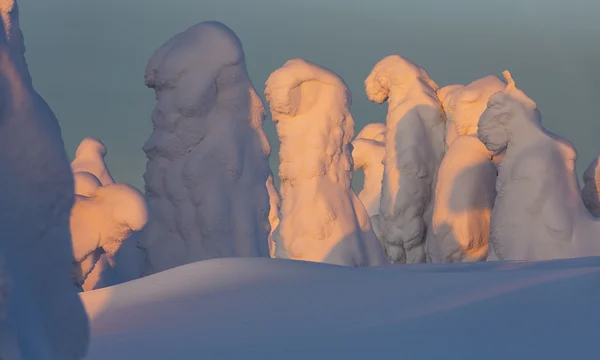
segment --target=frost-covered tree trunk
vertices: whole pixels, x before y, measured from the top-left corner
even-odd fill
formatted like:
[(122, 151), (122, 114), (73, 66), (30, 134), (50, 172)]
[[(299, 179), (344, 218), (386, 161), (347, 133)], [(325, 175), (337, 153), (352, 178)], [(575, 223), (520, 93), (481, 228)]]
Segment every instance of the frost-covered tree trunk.
[(0, 1), (1, 24), (0, 29), (0, 190), (0, 201), (2, 208), (0, 215), (0, 253), (4, 255), (5, 267), (10, 276), (10, 301), (6, 310), (6, 324), (13, 329), (19, 344), (21, 355), (24, 360), (62, 360), (83, 358), (87, 350), (89, 334), (87, 318), (71, 277), (73, 255), (69, 230), (69, 219), (74, 196), (73, 180), (58, 123), (50, 108), (38, 93), (34, 90), (24, 55), (25, 47), (18, 19), (18, 8), (15, 1)]
[(269, 196), (266, 185), (270, 172), (268, 161), (270, 148), (262, 129), (264, 109), (248, 77), (241, 42), (231, 29), (218, 22), (202, 22), (171, 38), (155, 52), (147, 65), (145, 77), (146, 85), (155, 90), (157, 103), (152, 115), (154, 131), (143, 147), (149, 161), (144, 175), (146, 195), (151, 209), (151, 220), (143, 232), (140, 244), (146, 255), (145, 273), (149, 274), (199, 260), (223, 257), (263, 257), (269, 255), (268, 243), (269, 229)]
[(433, 207), (433, 196), (436, 184), (437, 172), (445, 150), (445, 118), (436, 91), (438, 87), (431, 79), (425, 70), (398, 55), (391, 55), (377, 63), (365, 81), (366, 94), (371, 101), (378, 103), (388, 102), (386, 149), (380, 210), (381, 230), (386, 247), (388, 260), (392, 263), (422, 263), (426, 261), (425, 242), (427, 232), (431, 226)]
[(300, 59), (289, 60), (268, 77), (265, 91), (281, 143), (280, 151), (281, 205), (281, 221), (273, 236), (275, 243), (275, 257), (352, 266), (371, 266), (385, 263), (384, 254), (371, 227), (368, 214), (350, 187), (352, 178), (353, 165), (349, 145), (354, 132), (354, 122), (350, 113), (351, 97), (348, 89), (341, 78), (332, 72)]

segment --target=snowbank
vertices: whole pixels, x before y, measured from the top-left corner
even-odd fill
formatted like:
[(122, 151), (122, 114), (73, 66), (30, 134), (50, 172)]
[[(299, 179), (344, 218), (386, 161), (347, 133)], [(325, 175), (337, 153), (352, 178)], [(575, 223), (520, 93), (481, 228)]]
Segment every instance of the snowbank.
[(588, 358), (597, 351), (597, 335), (600, 330), (600, 315), (597, 310), (600, 292), (595, 291), (600, 273), (600, 258), (587, 258), (534, 263), (506, 263), (502, 262), (438, 265), (433, 264), (361, 269), (295, 261), (264, 259), (222, 259), (198, 262), (113, 287), (80, 294), (92, 323), (92, 342), (87, 360), (176, 359), (383, 359), (400, 357), (413, 360), (456, 358), (463, 360), (548, 359), (569, 359)]
[[(0, 200), (2, 207), (0, 214), (0, 254), (4, 257), (6, 271), (10, 285), (9, 301), (0, 337), (1, 351), (7, 351), (4, 345), (7, 341), (18, 342), (21, 357), (25, 360), (80, 359), (86, 353), (89, 334), (87, 318), (70, 276), (73, 255), (69, 230), (69, 217), (74, 198), (73, 180), (58, 123), (51, 109), (34, 89), (24, 55), (25, 47), (19, 24), (17, 2), (4, 0), (0, 4), (0, 101), (2, 108), (0, 123)], [(3, 357), (10, 356), (4, 352)]]
[(600, 170), (599, 161), (600, 157), (598, 157), (593, 160), (585, 171), (584, 170), (583, 179), (584, 185), (582, 191), (582, 198), (585, 206), (594, 217), (600, 217), (600, 196), (599, 192), (600, 182)]
[(488, 260), (538, 260), (577, 257), (600, 254), (600, 221), (593, 218), (583, 204), (575, 170), (576, 151), (569, 142), (547, 131), (541, 124), (541, 115), (535, 102), (515, 86), (509, 71), (503, 72), (509, 83), (506, 88), (490, 97), (487, 109), (479, 119), (478, 137), (493, 154), (506, 150), (499, 170), (497, 184), (498, 193), (491, 216), (491, 228)]
[(437, 172), (445, 150), (445, 117), (436, 93), (438, 87), (430, 78), (424, 69), (398, 55), (391, 55), (377, 63), (365, 81), (366, 94), (371, 101), (381, 104), (387, 100), (388, 104), (386, 145), (385, 166), (383, 178), (380, 214), (382, 235), (386, 244), (388, 260), (393, 263), (421, 263), (426, 261), (425, 248), (426, 230), (431, 227), (433, 204), (433, 197)]
[(506, 84), (494, 76), (486, 76), (465, 86), (455, 87), (453, 91), (444, 96), (444, 100), (451, 105), (443, 108), (451, 117), (457, 137), (451, 142), (439, 168), (435, 197), (432, 231), (428, 232), (427, 243), (428, 261), (435, 262), (483, 261), (487, 258), (490, 217), (496, 194), (495, 186), (497, 171), (492, 159), (492, 154), (477, 138), (477, 125), (480, 115), (485, 111), (489, 97), (493, 94), (504, 89)]
[(354, 266), (380, 265), (384, 262), (383, 251), (372, 229), (367, 211), (351, 189), (353, 164), (349, 145), (354, 133), (354, 122), (349, 110), (351, 103), (350, 91), (340, 77), (332, 72), (301, 59), (293, 59), (271, 74), (266, 82), (266, 94), (281, 143), (279, 175), (281, 179), (281, 221), (273, 236), (276, 245), (275, 257)]
[(248, 77), (241, 42), (232, 30), (219, 22), (202, 22), (176, 35), (159, 48), (149, 60), (145, 74), (145, 84), (156, 92), (157, 103), (152, 115), (154, 131), (143, 147), (148, 159), (146, 171), (144, 175), (146, 195), (150, 206), (152, 218), (141, 236), (140, 245), (146, 253), (145, 273), (149, 274), (194, 261), (223, 257), (261, 257), (269, 255), (268, 243), (269, 229), (269, 196), (266, 185), (270, 171), (268, 161), (269, 147), (261, 128), (264, 109)]
[(364, 173), (364, 185), (358, 196), (365, 207), (370, 218), (373, 230), (385, 249), (380, 228), (379, 217), (382, 180), (384, 168), (383, 163), (385, 152), (385, 135), (387, 131), (386, 125), (381, 123), (373, 123), (367, 125), (363, 128), (352, 142), (352, 155), (354, 163), (354, 170), (362, 169)]

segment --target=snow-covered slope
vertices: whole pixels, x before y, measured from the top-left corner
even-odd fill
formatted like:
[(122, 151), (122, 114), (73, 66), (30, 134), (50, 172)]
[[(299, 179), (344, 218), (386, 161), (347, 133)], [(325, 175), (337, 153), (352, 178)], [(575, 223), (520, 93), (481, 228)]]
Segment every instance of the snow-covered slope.
[(569, 359), (588, 358), (597, 352), (597, 335), (600, 330), (600, 314), (597, 310), (600, 297), (597, 284), (600, 279), (600, 257), (532, 263), (512, 263), (498, 262), (469, 264), (392, 266), (381, 268), (354, 268), (276, 259), (238, 259), (204, 260), (124, 284), (80, 294), (91, 319), (92, 339), (87, 360), (174, 359), (378, 359), (391, 358), (417, 360), (426, 359)]

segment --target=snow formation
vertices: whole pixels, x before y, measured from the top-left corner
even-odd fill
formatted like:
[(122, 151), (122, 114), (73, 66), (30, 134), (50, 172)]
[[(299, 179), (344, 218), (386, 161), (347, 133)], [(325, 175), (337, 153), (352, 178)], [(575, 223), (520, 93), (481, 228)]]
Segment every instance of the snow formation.
[[(381, 193), (381, 186), (384, 168), (383, 161), (385, 154), (385, 135), (387, 131), (386, 125), (381, 123), (373, 123), (367, 125), (363, 128), (352, 142), (352, 155), (354, 163), (354, 170), (362, 169), (364, 173), (364, 184), (362, 189), (358, 196), (365, 207), (370, 218), (373, 229), (378, 239), (382, 239), (379, 221), (379, 216)], [(385, 249), (385, 243), (381, 244)]]
[(495, 93), (503, 90), (506, 84), (494, 76), (486, 76), (465, 86), (455, 87), (452, 92), (444, 96), (444, 109), (452, 120), (457, 136), (450, 144), (439, 168), (435, 197), (432, 231), (428, 232), (427, 244), (428, 260), (432, 262), (448, 262), (481, 261), (487, 259), (490, 216), (496, 195), (495, 184), (497, 171), (492, 159), (492, 154), (477, 137), (477, 125), (480, 115), (485, 111), (489, 97)]
[(452, 110), (454, 106), (454, 101), (456, 98), (455, 93), (460, 91), (465, 85), (456, 84), (454, 85), (449, 85), (441, 88), (437, 91), (437, 95), (442, 105), (442, 107), (446, 116), (446, 137), (445, 135), (446, 149), (450, 146), (458, 136), (456, 128), (452, 118)]
[(3, 210), (0, 214), (0, 253), (4, 257), (6, 273), (10, 274), (10, 301), (7, 306), (3, 328), (10, 328), (11, 334), (2, 333), (0, 341), (3, 345), (8, 341), (18, 341), (20, 355), (23, 360), (81, 359), (87, 352), (89, 334), (87, 318), (70, 275), (73, 255), (69, 230), (69, 218), (74, 199), (73, 190), (73, 180), (58, 123), (50, 107), (34, 89), (24, 54), (25, 46), (19, 24), (17, 2), (7, 0), (0, 2), (1, 27), (0, 36), (0, 154), (0, 201)]
[(385, 263), (383, 251), (371, 227), (367, 211), (351, 189), (353, 167), (350, 146), (354, 131), (354, 122), (349, 109), (351, 105), (351, 94), (344, 82), (337, 74), (301, 59), (292, 59), (270, 75), (266, 82), (266, 94), (281, 143), (279, 176), (281, 180), (281, 221), (273, 236), (276, 244), (275, 257), (352, 266), (370, 266)]
[(583, 178), (584, 186), (582, 190), (582, 198), (585, 206), (594, 217), (600, 217), (600, 196), (599, 192), (600, 182), (600, 170), (599, 161), (600, 157), (596, 157), (584, 171)]
[(268, 191), (269, 197), (270, 208), (268, 217), (271, 228), (269, 235), (269, 251), (270, 257), (275, 257), (275, 243), (273, 240), (273, 234), (280, 222), (280, 218), (279, 214), (281, 203), (281, 199), (279, 193), (274, 185), (273, 179), (273, 175), (271, 173), (267, 180), (266, 186)]
[(391, 55), (377, 63), (365, 81), (366, 94), (371, 101), (378, 103), (388, 102), (386, 146), (380, 213), (382, 236), (386, 246), (388, 260), (392, 263), (421, 263), (426, 261), (425, 242), (427, 229), (431, 226), (434, 193), (436, 184), (437, 171), (445, 151), (445, 116), (436, 93), (438, 87), (424, 69), (398, 55)]
[(107, 152), (103, 143), (97, 139), (88, 137), (81, 142), (76, 151), (75, 159), (72, 161), (71, 166), (73, 173), (82, 172), (87, 172), (93, 175), (99, 179), (102, 185), (114, 184), (115, 182), (108, 170), (104, 159)]
[(491, 217), (491, 228), (488, 260), (538, 260), (600, 255), (600, 221), (593, 218), (583, 204), (575, 170), (576, 151), (569, 142), (547, 131), (541, 124), (541, 115), (534, 101), (517, 88), (509, 72), (504, 71), (508, 84), (504, 90), (491, 96), (486, 109), (479, 121), (478, 137), (493, 154), (506, 151), (498, 171), (497, 195)]
[(240, 40), (232, 30), (218, 22), (202, 22), (176, 35), (159, 48), (149, 60), (145, 74), (145, 85), (155, 90), (157, 102), (152, 115), (154, 131), (143, 147), (148, 160), (144, 176), (146, 193), (152, 216), (148, 225), (141, 235), (140, 245), (146, 253), (145, 275), (191, 262), (220, 257), (268, 257), (269, 215), (269, 196), (266, 183), (271, 172), (268, 164), (269, 146), (261, 127), (264, 116), (264, 108), (249, 79)]

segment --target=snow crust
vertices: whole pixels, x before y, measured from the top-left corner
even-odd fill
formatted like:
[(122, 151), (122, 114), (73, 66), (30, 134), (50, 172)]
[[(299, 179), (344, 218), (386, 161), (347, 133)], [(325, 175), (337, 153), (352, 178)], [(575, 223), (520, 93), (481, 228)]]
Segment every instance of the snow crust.
[(0, 135), (0, 201), (3, 209), (0, 213), (0, 255), (4, 261), (1, 277), (10, 284), (4, 320), (0, 322), (0, 356), (10, 360), (17, 359), (29, 360), (80, 359), (86, 354), (89, 332), (87, 318), (70, 276), (73, 255), (69, 230), (69, 217), (74, 198), (74, 185), (58, 122), (49, 106), (34, 89), (24, 54), (25, 46), (19, 23), (17, 2), (4, 0), (0, 5), (1, 27), (0, 38)]
[(194, 261), (223, 257), (268, 257), (269, 215), (269, 196), (266, 185), (270, 172), (268, 161), (269, 145), (261, 128), (264, 117), (264, 108), (248, 77), (241, 42), (232, 30), (218, 22), (202, 22), (176, 35), (159, 48), (149, 60), (145, 74), (146, 86), (155, 90), (157, 102), (152, 115), (154, 131), (143, 147), (148, 159), (144, 176), (146, 193), (152, 216), (148, 225), (141, 235), (140, 244), (146, 254), (145, 275)]
[[(378, 239), (382, 240), (379, 219), (382, 180), (384, 168), (383, 161), (385, 154), (385, 139), (387, 128), (385, 124), (379, 123), (372, 123), (367, 125), (363, 128), (352, 142), (352, 155), (354, 163), (354, 170), (362, 169), (364, 173), (364, 185), (358, 196), (365, 207), (370, 218), (373, 229)], [(385, 249), (385, 243), (381, 242), (384, 249)]]
[(80, 294), (91, 319), (92, 343), (86, 360), (223, 359), (385, 359), (399, 357), (414, 360), (457, 358), (464, 360), (488, 360), (523, 359), (569, 359), (588, 358), (597, 351), (597, 335), (600, 330), (600, 315), (597, 309), (600, 293), (594, 290), (600, 273), (600, 258), (590, 258), (524, 263), (490, 262), (455, 264), (430, 264), (361, 269), (285, 260), (236, 258), (204, 261), (180, 267), (124, 284)]
[(384, 158), (384, 170), (380, 211), (381, 229), (386, 248), (388, 260), (392, 263), (422, 263), (426, 261), (425, 241), (427, 229), (431, 227), (434, 194), (438, 169), (445, 151), (445, 116), (436, 93), (438, 87), (423, 68), (398, 55), (391, 55), (377, 63), (365, 81), (365, 91), (370, 100), (380, 104), (387, 101), (388, 107), (386, 122), (388, 131), (386, 137), (386, 154)]
[(448, 143), (449, 147), (440, 166), (435, 195), (432, 231), (428, 232), (427, 245), (428, 261), (435, 262), (485, 261), (487, 257), (490, 217), (496, 194), (495, 186), (497, 171), (492, 159), (492, 154), (477, 137), (477, 125), (480, 115), (485, 111), (489, 97), (495, 93), (503, 90), (506, 84), (494, 76), (486, 76), (465, 86), (457, 85), (443, 97), (444, 110), (452, 122), (456, 136), (454, 140)]
[(497, 195), (491, 217), (491, 228), (488, 260), (537, 260), (567, 258), (600, 254), (600, 221), (593, 218), (583, 204), (575, 170), (576, 153), (572, 145), (564, 139), (547, 131), (541, 124), (541, 115), (535, 102), (516, 86), (509, 72), (504, 71), (508, 84), (504, 90), (491, 96), (487, 108), (479, 120), (478, 138), (495, 154), (506, 151), (500, 164), (497, 182)]
[(292, 59), (271, 74), (267, 80), (265, 92), (281, 144), (279, 174), (281, 181), (281, 221), (273, 236), (275, 243), (275, 257), (352, 266), (371, 266), (385, 263), (384, 253), (371, 227), (368, 213), (351, 188), (353, 165), (350, 142), (354, 134), (354, 121), (350, 112), (351, 96), (349, 89), (337, 74), (302, 59)]
[(582, 191), (582, 198), (585, 206), (593, 216), (597, 218), (600, 217), (600, 196), (599, 192), (600, 184), (600, 170), (599, 161), (600, 157), (596, 157), (584, 171), (583, 178), (584, 185)]

